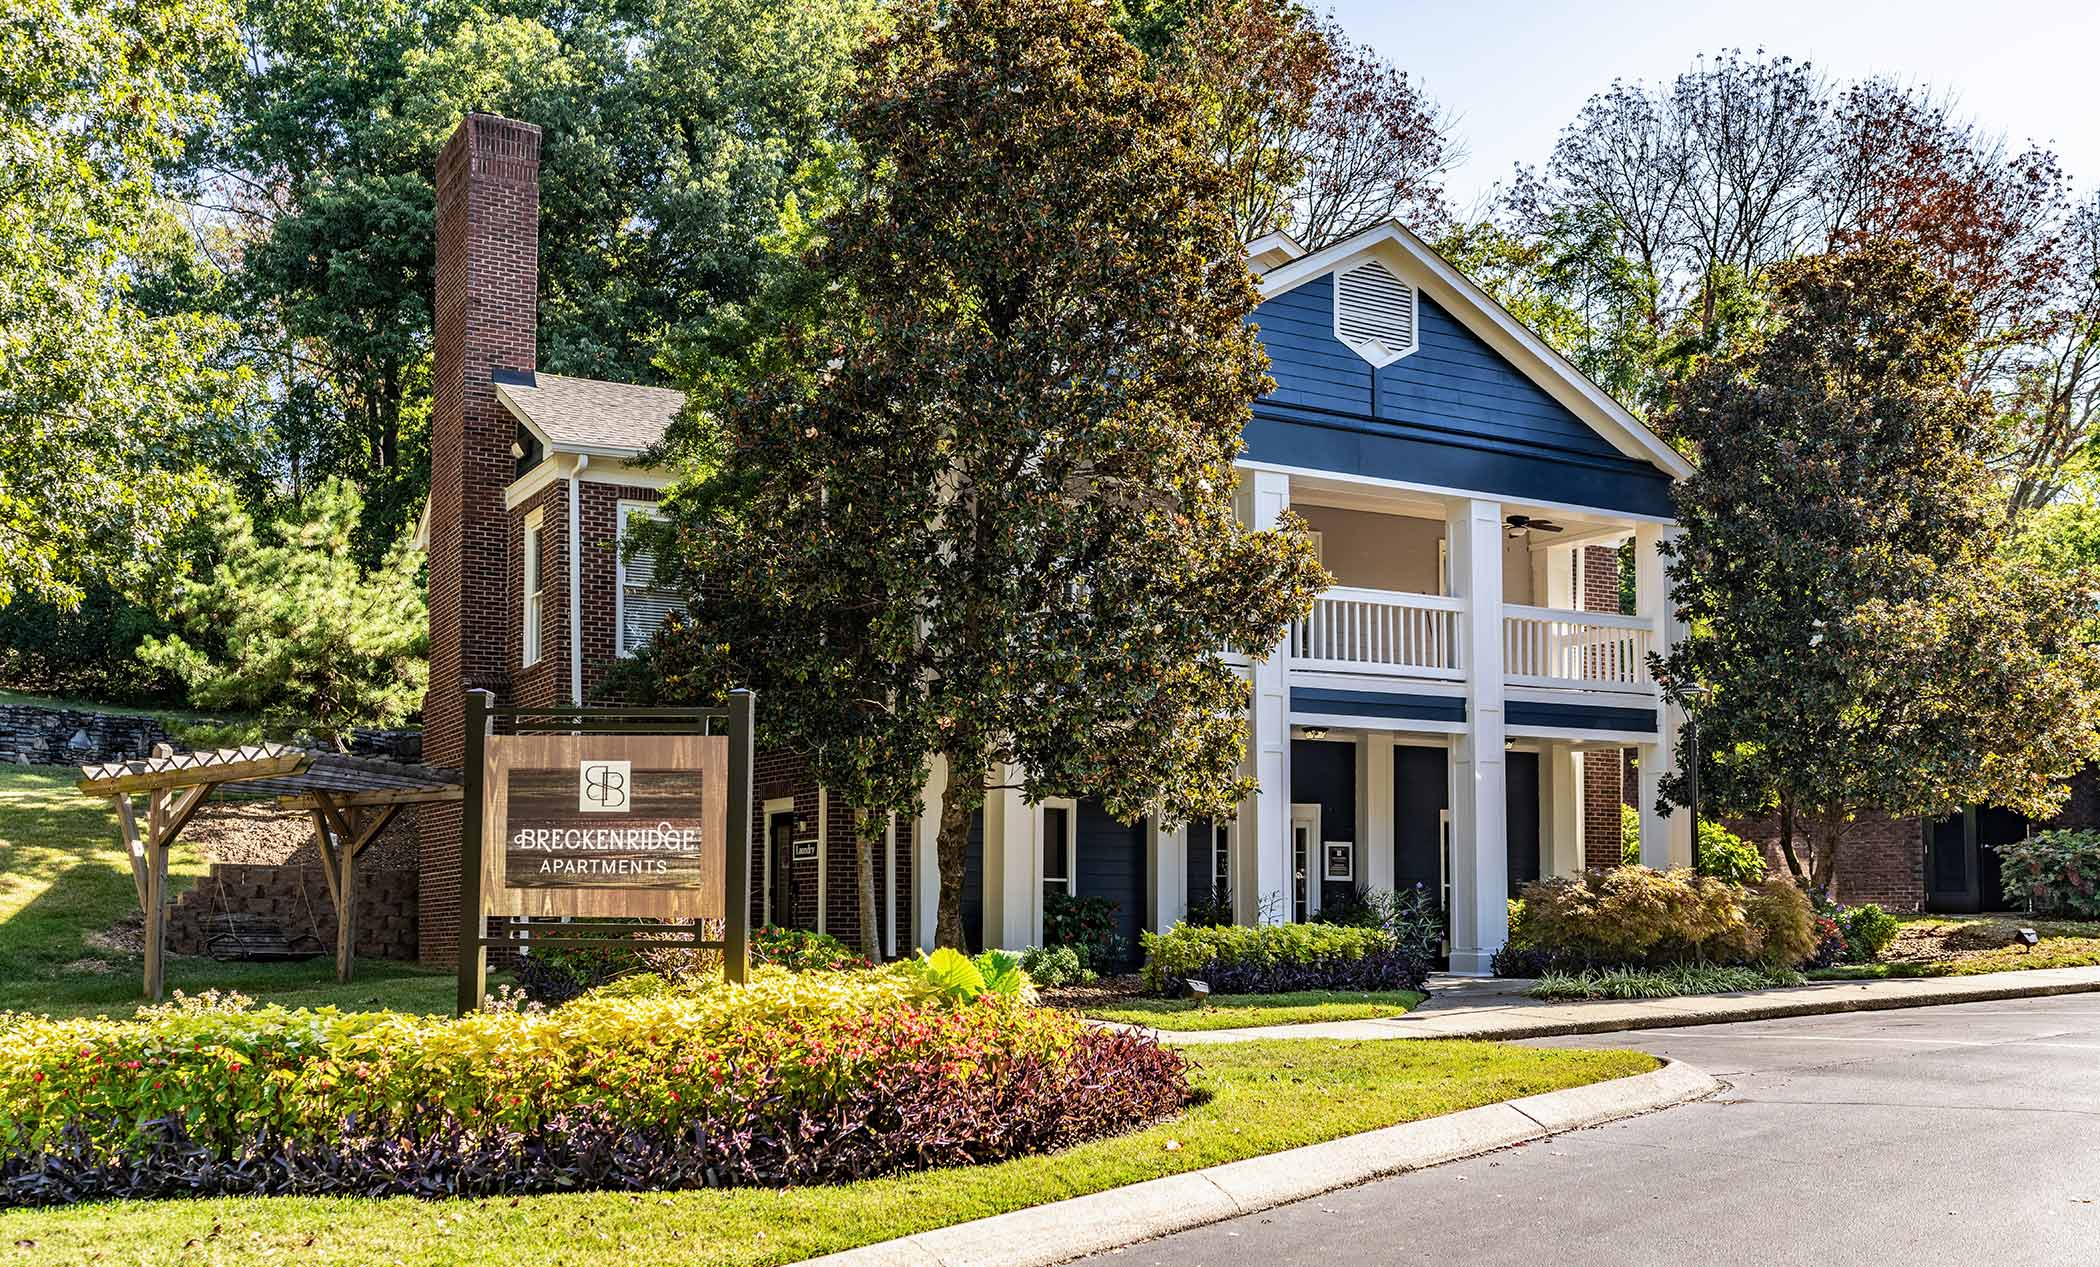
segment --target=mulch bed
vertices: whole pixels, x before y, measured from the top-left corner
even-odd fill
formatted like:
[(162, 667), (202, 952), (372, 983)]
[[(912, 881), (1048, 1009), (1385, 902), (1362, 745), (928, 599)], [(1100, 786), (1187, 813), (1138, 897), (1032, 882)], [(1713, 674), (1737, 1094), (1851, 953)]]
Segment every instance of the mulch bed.
[[(310, 818), (304, 813), (281, 810), (268, 803), (234, 802), (208, 804), (185, 830), (177, 847), (190, 846), (215, 863), (257, 865), (320, 865), (321, 861)], [(418, 864), (413, 809), (404, 811), (358, 858), (361, 870), (412, 869)]]
[(1092, 985), (1053, 988), (1039, 991), (1039, 1002), (1044, 1005), (1071, 1010), (1083, 1010), (1115, 1007), (1125, 1000), (1143, 996), (1144, 991), (1141, 977), (1137, 973), (1102, 978)]
[(2054, 927), (2058, 922), (2014, 913), (1950, 924), (1904, 923), (1881, 960), (1891, 963), (1926, 964), (1947, 962), (2014, 945), (2019, 927), (2037, 927), (2045, 938), (2057, 935), (2100, 935), (2100, 926), (2076, 929)]

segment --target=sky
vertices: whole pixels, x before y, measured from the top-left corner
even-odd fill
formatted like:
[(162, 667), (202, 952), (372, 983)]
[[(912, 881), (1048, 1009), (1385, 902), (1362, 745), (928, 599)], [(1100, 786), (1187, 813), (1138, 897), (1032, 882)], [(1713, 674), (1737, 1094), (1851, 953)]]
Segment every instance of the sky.
[(1771, 0), (1725, 4), (1680, 0), (1580, 0), (1550, 4), (1534, 0), (1327, 0), (1337, 21), (1358, 41), (1368, 43), (1405, 70), (1454, 115), (1468, 158), (1447, 180), (1454, 207), (1466, 212), (1518, 163), (1540, 164), (1585, 100), (1617, 79), (1665, 82), (1691, 65), (1696, 54), (1729, 48), (1764, 49), (1810, 62), (1837, 80), (1883, 75), (1952, 92), (1957, 109), (2018, 146), (2031, 139), (2053, 147), (2081, 191), (2100, 186), (2100, 2), (2093, 0), (1990, 0), (1957, 4), (1939, 0)]

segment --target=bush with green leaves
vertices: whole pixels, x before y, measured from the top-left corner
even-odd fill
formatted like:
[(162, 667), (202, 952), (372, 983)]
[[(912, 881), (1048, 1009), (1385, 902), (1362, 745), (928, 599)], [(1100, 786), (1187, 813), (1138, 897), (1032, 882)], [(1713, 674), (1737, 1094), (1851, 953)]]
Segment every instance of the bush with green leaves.
[(902, 961), (902, 966), (939, 1000), (957, 1005), (988, 997), (1012, 998), (1034, 1002), (1034, 988), (1023, 969), (1020, 956), (1003, 950), (986, 950), (973, 958), (951, 948), (942, 947), (929, 954)]
[(1083, 964), (1113, 965), (1121, 961), (1126, 944), (1119, 932), (1119, 903), (1100, 896), (1079, 897), (1057, 892), (1046, 893), (1044, 909), (1044, 941), (1047, 946), (1073, 946), (1080, 954)]
[(1998, 846), (2003, 895), (2007, 905), (2043, 914), (2088, 919), (2100, 918), (2100, 830), (2079, 829), (2046, 831)]
[(1747, 889), (1685, 870), (1662, 872), (1635, 866), (1544, 880), (1527, 886), (1522, 893), (1523, 913), (1506, 954), (1498, 958), (1497, 971), (1509, 975), (1534, 975), (1546, 969), (1705, 962), (1795, 967), (1815, 952), (1812, 913), (1806, 894), (1787, 880), (1775, 879)]
[(1098, 975), (1083, 963), (1075, 948), (1068, 946), (1027, 947), (1022, 953), (1021, 966), (1032, 981), (1040, 987), (1056, 989), (1065, 986), (1092, 984)]
[(1163, 933), (1146, 932), (1143, 937), (1146, 960), (1142, 971), (1146, 989), (1157, 994), (1178, 994), (1190, 979), (1206, 981), (1216, 993), (1276, 993), (1297, 990), (1336, 989), (1381, 990), (1419, 988), (1428, 975), (1429, 959), (1403, 946), (1385, 929), (1313, 923), (1207, 927), (1180, 923)]
[(1869, 963), (1878, 961), (1895, 938), (1901, 926), (1899, 921), (1876, 904), (1869, 903), (1843, 910), (1835, 917), (1844, 939), (1847, 960), (1857, 963)]
[[(1698, 847), (1699, 869), (1703, 874), (1740, 886), (1754, 885), (1766, 878), (1767, 866), (1761, 850), (1713, 819), (1702, 817), (1698, 829)], [(1640, 816), (1635, 807), (1621, 803), (1620, 810), (1622, 865), (1640, 866)]]

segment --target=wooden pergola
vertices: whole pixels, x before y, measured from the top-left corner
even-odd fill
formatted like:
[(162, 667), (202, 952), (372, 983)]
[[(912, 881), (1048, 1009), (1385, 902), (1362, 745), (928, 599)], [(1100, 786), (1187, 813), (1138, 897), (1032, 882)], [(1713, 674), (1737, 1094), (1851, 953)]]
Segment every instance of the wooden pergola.
[[(280, 745), (264, 744), (180, 754), (160, 744), (151, 757), (85, 767), (77, 786), (83, 794), (112, 800), (145, 921), (144, 994), (157, 1002), (164, 995), (167, 851), (215, 788), (227, 796), (275, 797), (279, 806), (308, 812), (313, 822), (327, 884), (338, 915), (336, 958), (338, 981), (350, 981), (354, 952), (356, 859), (406, 805), (459, 800), (461, 779), (457, 771), (374, 760)], [(142, 793), (147, 797), (143, 825), (133, 797)]]

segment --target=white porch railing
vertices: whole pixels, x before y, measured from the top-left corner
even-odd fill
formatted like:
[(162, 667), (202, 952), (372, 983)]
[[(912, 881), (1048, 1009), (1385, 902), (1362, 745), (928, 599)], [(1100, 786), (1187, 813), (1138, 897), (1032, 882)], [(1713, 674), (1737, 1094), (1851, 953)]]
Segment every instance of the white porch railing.
[(1294, 667), (1318, 670), (1401, 673), (1416, 677), (1460, 679), (1459, 626), (1464, 604), (1462, 599), (1424, 594), (1338, 587), (1327, 590), (1316, 602), (1308, 617), (1293, 624), (1289, 647)]
[(1504, 605), (1504, 657), (1507, 682), (1537, 686), (1640, 689), (1652, 686), (1647, 660), (1653, 645), (1654, 627), (1644, 619), (1623, 615)]

